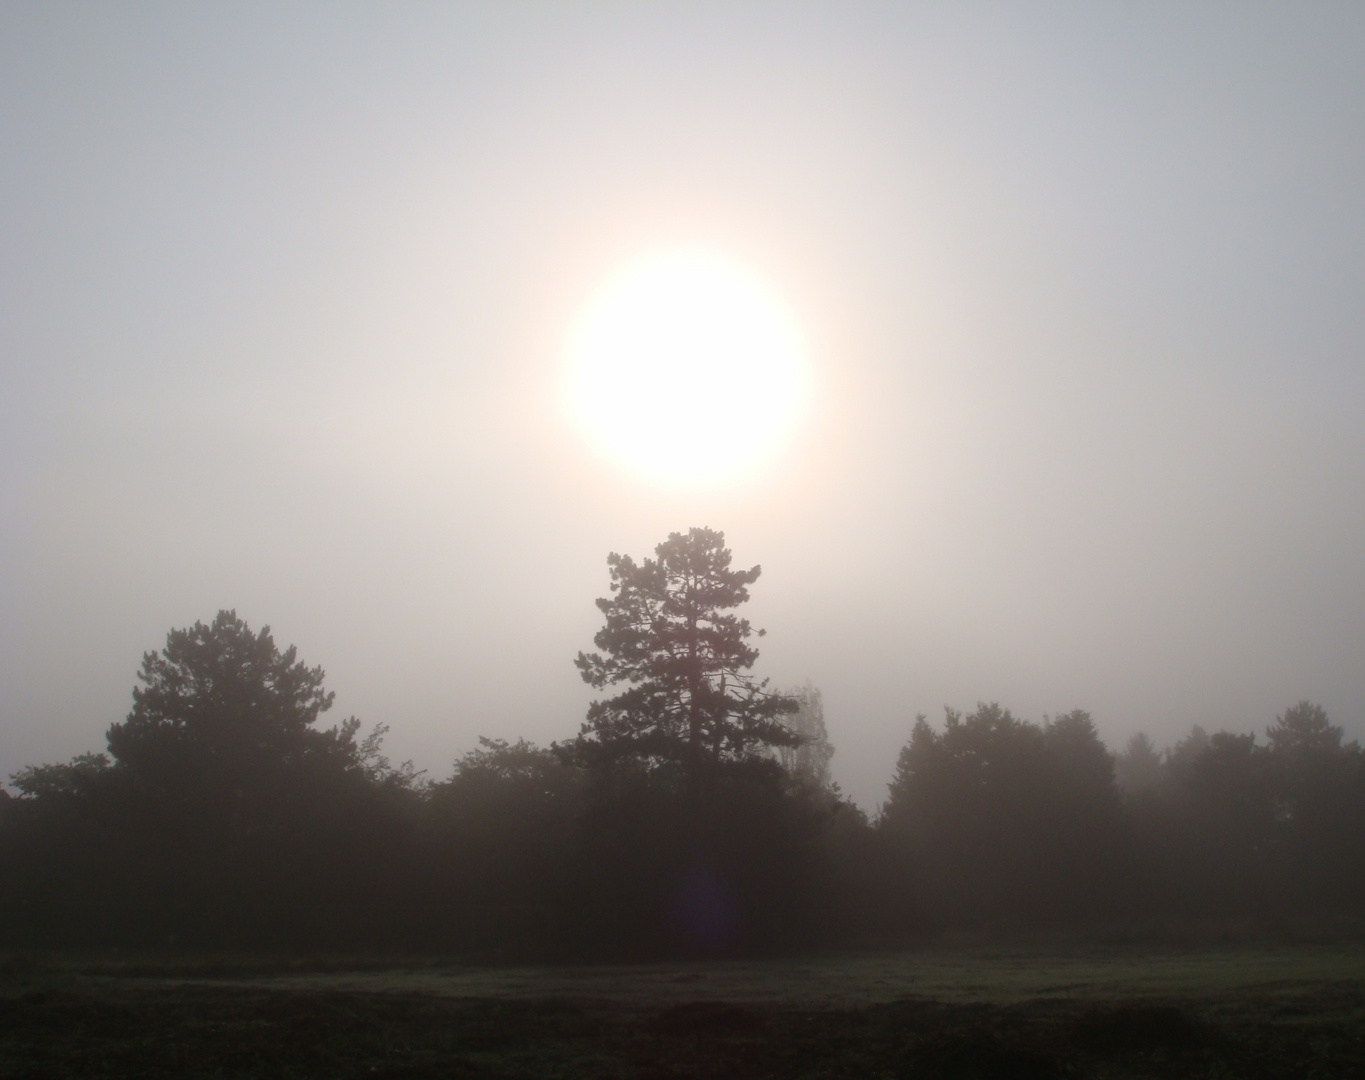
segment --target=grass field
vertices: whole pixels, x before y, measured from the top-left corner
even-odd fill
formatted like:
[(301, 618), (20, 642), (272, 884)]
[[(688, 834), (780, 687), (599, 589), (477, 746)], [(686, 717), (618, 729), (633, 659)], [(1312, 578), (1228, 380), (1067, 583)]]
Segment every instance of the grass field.
[(932, 1078), (1280, 1077), (1365, 1078), (1365, 946), (1349, 945), (1148, 951), (1083, 949), (949, 949), (800, 960), (539, 968), (468, 967), (437, 962), (52, 959), (13, 957), (0, 966), (0, 1077), (915, 1077)]

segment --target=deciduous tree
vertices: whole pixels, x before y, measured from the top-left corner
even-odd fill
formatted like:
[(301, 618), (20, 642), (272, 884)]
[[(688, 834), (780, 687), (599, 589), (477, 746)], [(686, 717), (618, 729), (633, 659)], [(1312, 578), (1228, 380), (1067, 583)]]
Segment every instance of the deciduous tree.
[(798, 707), (787, 723), (791, 730), (800, 737), (800, 744), (793, 746), (781, 746), (778, 750), (778, 759), (789, 774), (807, 781), (820, 788), (828, 788), (832, 783), (830, 775), (830, 762), (836, 750), (829, 740), (823, 712), (822, 692), (808, 681), (804, 686), (792, 692), (792, 696)]

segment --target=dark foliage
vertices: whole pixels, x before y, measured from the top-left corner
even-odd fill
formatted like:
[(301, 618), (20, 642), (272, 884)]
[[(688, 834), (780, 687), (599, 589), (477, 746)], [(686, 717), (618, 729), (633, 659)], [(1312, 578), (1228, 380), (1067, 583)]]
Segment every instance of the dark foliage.
[(717, 762), (747, 758), (758, 747), (797, 746), (802, 741), (781, 718), (800, 708), (795, 698), (766, 691), (767, 684), (748, 674), (759, 654), (747, 641), (754, 634), (748, 621), (729, 612), (748, 599), (747, 587), (759, 578), (761, 567), (732, 571), (723, 533), (695, 527), (685, 535), (674, 533), (656, 548), (656, 557), (637, 565), (630, 557), (613, 553), (608, 558), (613, 596), (596, 601), (607, 622), (593, 640), (606, 655), (580, 653), (575, 661), (585, 681), (597, 689), (624, 683), (628, 687), (612, 698), (593, 702), (578, 739), (567, 750), (582, 763), (609, 763), (623, 759), (681, 763), (691, 778)]
[(698, 809), (679, 765), (647, 766), (594, 773), (564, 761), (562, 756), (527, 743), (488, 742), (458, 762), (452, 779), (431, 787), (424, 827), (429, 926), (427, 939), (447, 948), (497, 955), (631, 957), (760, 950), (819, 944), (833, 934), (841, 902), (829, 842), (844, 820), (860, 819), (857, 811), (825, 790), (794, 783), (773, 761), (756, 759), (719, 765), (707, 775), (707, 797)]
[(900, 871), (897, 885), (921, 919), (930, 924), (1025, 925), (1085, 922), (1112, 910), (1127, 845), (1112, 761), (1087, 714), (1078, 710), (1038, 726), (1014, 718), (1006, 708), (983, 704), (966, 719), (948, 709), (943, 733), (936, 732), (920, 716), (899, 759), (880, 827), (888, 856)]
[(278, 651), (267, 628), (255, 634), (232, 612), (220, 612), (212, 624), (169, 633), (164, 652), (145, 655), (130, 717), (107, 732), (111, 756), (85, 755), (68, 764), (28, 768), (13, 778), (20, 793), (0, 840), (6, 873), (0, 886), (0, 909), (6, 930), (29, 941), (68, 944), (308, 946), (376, 932), (395, 901), (392, 889), (409, 860), (410, 826), (418, 801), (410, 776), (375, 760), (376, 742), (356, 743), (357, 720), (321, 732), (312, 726), (333, 700), (322, 689), (323, 671), (296, 662), (294, 650)]
[(436, 784), (382, 757), (382, 726), (360, 741), (356, 719), (325, 730), (317, 722), (333, 701), (322, 675), (230, 613), (169, 635), (164, 651), (145, 655), (129, 717), (108, 729), (108, 752), (25, 769), (13, 778), (17, 797), (0, 791), (0, 944), (366, 951), (400, 948), (512, 959), (681, 956), (774, 952), (889, 941), (937, 932), (1236, 924), (1280, 929), (1365, 917), (1365, 756), (1317, 706), (1303, 701), (1276, 719), (1266, 738), (1198, 730), (1163, 754), (1142, 736), (1112, 757), (1081, 710), (1034, 725), (991, 703), (964, 717), (950, 709), (940, 730), (918, 718), (899, 758), (882, 815), (872, 824), (824, 778), (830, 753), (814, 688), (797, 699), (769, 691), (747, 673), (756, 659), (747, 622), (732, 614), (759, 570), (732, 571), (721, 533), (673, 534), (642, 566), (615, 555), (600, 654), (577, 659), (592, 684), (628, 683), (621, 695), (595, 704), (577, 741), (554, 749), (485, 739)]
[(1138, 886), (1147, 909), (1157, 916), (1174, 919), (1252, 919), (1268, 924), (1290, 925), (1306, 917), (1355, 920), (1365, 913), (1365, 755), (1356, 743), (1347, 744), (1320, 706), (1301, 701), (1276, 720), (1262, 746), (1252, 734), (1207, 733), (1197, 727), (1163, 757), (1145, 785), (1128, 793), (1125, 807), (1140, 861)]
[[(449, 779), (428, 785), (407, 766), (393, 769), (379, 751), (383, 727), (357, 742), (358, 721), (319, 731), (315, 721), (332, 704), (321, 671), (276, 648), (267, 629), (255, 634), (230, 611), (209, 624), (170, 633), (163, 653), (146, 655), (129, 718), (109, 728), (110, 753), (25, 770), (13, 778), (21, 796), (0, 802), (0, 933), (9, 945), (94, 945), (312, 949), (444, 948), (481, 956), (538, 957), (673, 955), (810, 946), (830, 939), (841, 916), (834, 836), (866, 825), (857, 811), (821, 785), (788, 774), (773, 759), (742, 751), (756, 735), (750, 704), (766, 717), (786, 700), (740, 680), (721, 693), (702, 690), (708, 739), (730, 722), (736, 729), (693, 760), (639, 752), (585, 765), (573, 754), (489, 739), (457, 761)], [(727, 616), (702, 650), (709, 658), (724, 650), (716, 641), (747, 629)], [(740, 698), (727, 697), (736, 685), (749, 687)]]

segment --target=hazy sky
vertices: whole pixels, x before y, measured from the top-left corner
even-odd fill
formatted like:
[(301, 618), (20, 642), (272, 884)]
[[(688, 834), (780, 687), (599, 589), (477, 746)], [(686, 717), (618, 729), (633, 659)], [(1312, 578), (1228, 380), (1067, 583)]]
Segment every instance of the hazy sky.
[[(1365, 5), (498, 4), (6, 4), (0, 7), (0, 773), (102, 747), (104, 727), (126, 714), (140, 656), (176, 628), (229, 607), (327, 669), (335, 713), (392, 725), (388, 749), (441, 777), (478, 736), (572, 737), (590, 696), (570, 662), (597, 629), (609, 550), (644, 556), (671, 531), (704, 524), (725, 531), (739, 563), (764, 565), (749, 614), (766, 629), (759, 672), (823, 688), (838, 780), (868, 809), (879, 800), (915, 713), (995, 699), (1027, 717), (1086, 707), (1112, 746), (1140, 728), (1167, 743), (1194, 724), (1258, 731), (1300, 697), (1321, 702), (1352, 736), (1365, 735)], [(718, 487), (648, 481), (602, 457), (567, 420), (559, 387), (568, 334), (592, 295), (625, 262), (679, 246), (717, 251), (764, 280), (800, 321), (815, 381), (810, 407), (781, 452), (760, 472)]]

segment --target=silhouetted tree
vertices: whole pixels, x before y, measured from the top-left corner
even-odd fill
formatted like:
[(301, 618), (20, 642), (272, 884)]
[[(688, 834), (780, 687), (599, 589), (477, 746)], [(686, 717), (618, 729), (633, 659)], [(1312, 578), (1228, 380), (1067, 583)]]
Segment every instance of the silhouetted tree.
[(1332, 725), (1324, 708), (1304, 700), (1284, 712), (1268, 729), (1265, 768), (1273, 821), (1273, 838), (1284, 879), (1299, 893), (1288, 902), (1322, 907), (1353, 906), (1365, 900), (1365, 788), (1365, 757), (1356, 743), (1344, 744), (1342, 728)]
[(1175, 842), (1185, 847), (1187, 857), (1186, 874), (1197, 909), (1241, 914), (1265, 911), (1273, 903), (1272, 892), (1279, 892), (1278, 876), (1267, 872), (1272, 854), (1274, 810), (1263, 748), (1257, 747), (1255, 733), (1242, 733), (1214, 732), (1177, 778), (1182, 837)]
[(1201, 725), (1194, 724), (1186, 737), (1180, 740), (1165, 753), (1166, 780), (1170, 782), (1183, 783), (1189, 779), (1195, 763), (1208, 748), (1210, 744), (1210, 735)]
[(77, 799), (87, 795), (110, 768), (109, 758), (105, 754), (87, 753), (76, 756), (68, 763), (25, 767), (10, 778), (23, 797), (33, 799)]
[(279, 651), (266, 628), (256, 634), (232, 611), (221, 611), (211, 624), (170, 631), (163, 651), (144, 655), (130, 715), (106, 732), (111, 756), (85, 755), (66, 765), (39, 766), (16, 775), (25, 820), (13, 851), (30, 866), (22, 902), (29, 925), (48, 926), (78, 943), (97, 926), (114, 941), (209, 944), (336, 941), (378, 929), (377, 915), (392, 899), (420, 791), (417, 776), (408, 764), (394, 770), (380, 752), (381, 726), (362, 745), (355, 742), (358, 720), (322, 732), (313, 725), (334, 699), (323, 687), (323, 670), (297, 661), (295, 648)]
[(229, 612), (168, 635), (165, 650), (144, 656), (131, 713), (108, 729), (109, 751), (14, 774), (15, 797), (0, 790), (0, 945), (27, 947), (179, 944), (193, 948), (451, 948), (492, 957), (621, 957), (870, 944), (884, 934), (952, 927), (1069, 926), (1136, 917), (1200, 924), (1270, 925), (1365, 916), (1365, 756), (1318, 705), (1303, 700), (1276, 718), (1261, 745), (1253, 735), (1193, 730), (1163, 755), (1140, 735), (1115, 760), (1079, 709), (1035, 725), (987, 703), (965, 717), (950, 709), (940, 730), (917, 718), (875, 828), (826, 781), (830, 753), (818, 690), (773, 694), (754, 678), (750, 624), (733, 614), (759, 570), (733, 571), (719, 532), (674, 533), (643, 565), (612, 555), (613, 592), (595, 654), (577, 660), (592, 685), (629, 684), (614, 698), (596, 703), (574, 744), (544, 750), (524, 741), (482, 740), (442, 783), (427, 784), (408, 762), (395, 768), (382, 753), (383, 724), (358, 742), (356, 720), (320, 731), (316, 721), (333, 704), (322, 675)]
[(580, 653), (575, 662), (585, 681), (597, 689), (625, 684), (616, 696), (593, 703), (575, 742), (560, 748), (566, 759), (584, 765), (590, 778), (579, 848), (584, 907), (599, 913), (584, 927), (587, 935), (606, 933), (619, 944), (633, 938), (637, 951), (705, 951), (798, 940), (837, 907), (837, 860), (830, 857), (825, 838), (853, 812), (831, 792), (791, 778), (773, 758), (773, 749), (800, 747), (805, 739), (784, 720), (801, 708), (795, 697), (771, 691), (750, 672), (759, 654), (749, 639), (763, 635), (732, 610), (745, 602), (761, 568), (733, 570), (722, 532), (693, 527), (687, 534), (673, 533), (642, 563), (614, 553), (608, 558), (613, 596), (596, 601), (607, 620), (594, 639), (601, 653)]
[(767, 691), (767, 683), (748, 674), (759, 654), (748, 641), (754, 633), (748, 621), (729, 612), (749, 599), (747, 587), (760, 577), (760, 566), (732, 571), (723, 533), (694, 527), (686, 535), (675, 533), (655, 548), (656, 557), (637, 564), (628, 556), (612, 553), (608, 558), (613, 596), (596, 601), (607, 622), (593, 640), (604, 653), (579, 653), (575, 662), (585, 682), (597, 689), (624, 683), (629, 687), (614, 697), (593, 702), (572, 751), (581, 761), (597, 763), (628, 758), (680, 763), (692, 778), (708, 763), (741, 759), (760, 747), (799, 745), (800, 739), (781, 719), (799, 708), (794, 698)]
[(1200, 920), (1243, 919), (1283, 921), (1305, 916), (1365, 913), (1365, 759), (1356, 743), (1347, 744), (1321, 707), (1304, 700), (1284, 712), (1268, 730), (1267, 744), (1258, 744), (1254, 733), (1207, 732), (1197, 725), (1162, 757), (1158, 782), (1128, 800), (1127, 811), (1142, 857), (1141, 886), (1154, 913)]
[(1145, 733), (1138, 732), (1130, 737), (1123, 752), (1117, 755), (1115, 762), (1115, 773), (1118, 786), (1125, 796), (1132, 797), (1151, 792), (1163, 781), (1163, 760), (1150, 739)]
[(293, 645), (281, 653), (266, 626), (256, 634), (232, 611), (223, 610), (209, 626), (197, 621), (190, 629), (170, 631), (163, 651), (144, 654), (132, 710), (124, 722), (112, 724), (106, 735), (113, 758), (149, 784), (254, 787), (271, 776), (321, 758), (349, 766), (358, 763), (354, 735), (360, 725), (353, 718), (338, 728), (320, 732), (312, 726), (331, 706), (335, 695), (323, 689), (324, 670), (299, 662)]
[(995, 703), (981, 705), (968, 717), (948, 708), (941, 734), (919, 716), (899, 760), (879, 826), (905, 868), (911, 898), (923, 917), (951, 921), (1063, 921), (1096, 912), (1113, 891), (1115, 865), (1122, 848), (1121, 808), (1115, 786), (1112, 762), (1087, 713), (1075, 711), (1039, 726), (1018, 719)]
[(1342, 750), (1343, 730), (1330, 723), (1327, 713), (1322, 707), (1305, 700), (1286, 710), (1267, 730), (1269, 751), (1290, 760), (1305, 762), (1315, 760), (1330, 760)]
[(425, 873), (433, 887), (432, 938), (443, 946), (525, 955), (571, 949), (575, 932), (572, 888), (582, 812), (582, 775), (558, 755), (522, 739), (514, 743), (480, 738), (480, 745), (457, 760), (450, 778), (430, 786), (427, 810), (429, 834)]

